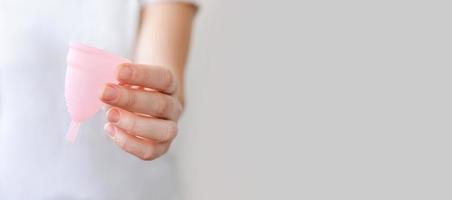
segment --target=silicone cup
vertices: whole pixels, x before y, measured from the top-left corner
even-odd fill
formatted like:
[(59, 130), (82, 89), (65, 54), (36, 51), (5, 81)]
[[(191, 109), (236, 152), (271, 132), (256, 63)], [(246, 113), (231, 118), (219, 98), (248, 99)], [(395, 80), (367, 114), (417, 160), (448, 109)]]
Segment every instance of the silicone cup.
[(95, 115), (102, 108), (102, 103), (99, 99), (99, 96), (105, 84), (110, 83), (117, 83), (116, 76), (116, 68), (119, 64), (131, 62), (129, 60), (104, 51), (96, 48), (79, 43), (73, 42), (69, 44), (69, 50), (67, 58), (67, 66), (65, 88), (65, 96), (67, 108), (71, 118), (70, 126), (66, 138), (69, 142), (74, 142), (76, 138), (80, 124)]

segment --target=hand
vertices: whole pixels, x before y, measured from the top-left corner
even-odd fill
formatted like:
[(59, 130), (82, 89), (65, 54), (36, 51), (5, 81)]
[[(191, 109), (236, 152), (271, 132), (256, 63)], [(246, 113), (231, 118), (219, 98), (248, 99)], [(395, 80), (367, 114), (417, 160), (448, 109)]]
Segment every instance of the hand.
[(120, 146), (123, 150), (144, 160), (152, 160), (166, 153), (177, 133), (177, 121), (182, 112), (182, 106), (179, 100), (173, 96), (177, 88), (177, 82), (175, 77), (171, 70), (165, 68), (146, 65), (134, 64), (127, 63), (119, 65), (117, 78), (120, 84), (107, 84), (104, 89), (100, 97), (103, 102), (111, 106), (106, 113), (108, 121), (104, 127), (107, 132), (115, 143)]

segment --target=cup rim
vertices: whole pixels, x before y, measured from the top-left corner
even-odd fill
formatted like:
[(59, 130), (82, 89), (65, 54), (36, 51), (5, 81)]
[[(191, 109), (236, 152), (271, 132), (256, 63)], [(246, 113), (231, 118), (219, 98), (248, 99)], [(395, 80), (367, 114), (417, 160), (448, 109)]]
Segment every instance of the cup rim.
[(106, 51), (101, 49), (90, 46), (87, 45), (80, 42), (70, 42), (69, 45), (70, 48), (73, 49), (80, 51), (82, 51), (89, 54), (94, 54), (97, 56), (98, 56), (110, 59), (113, 59), (128, 60), (122, 57)]

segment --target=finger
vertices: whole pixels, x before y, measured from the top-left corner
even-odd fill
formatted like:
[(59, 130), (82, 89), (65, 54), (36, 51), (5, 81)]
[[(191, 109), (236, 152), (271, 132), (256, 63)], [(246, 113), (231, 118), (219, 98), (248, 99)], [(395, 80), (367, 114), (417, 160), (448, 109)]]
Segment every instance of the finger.
[(157, 90), (168, 94), (172, 94), (176, 90), (177, 86), (176, 79), (172, 71), (166, 68), (146, 65), (127, 63), (125, 63), (118, 66), (118, 79), (121, 83), (140, 86)]
[(169, 141), (175, 138), (177, 134), (177, 124), (172, 121), (140, 116), (118, 108), (114, 107), (109, 109), (107, 113), (107, 118), (109, 122), (131, 134), (139, 136), (150, 139), (155, 141), (162, 142)]
[(164, 143), (157, 143), (147, 140), (132, 136), (128, 134), (123, 130), (117, 127), (110, 123), (107, 123), (104, 128), (108, 134), (109, 134), (113, 141), (125, 151), (133, 155), (134, 155), (143, 160), (152, 160), (159, 157), (165, 153), (168, 149), (170, 145), (170, 142)]
[(149, 91), (139, 90), (128, 88), (121, 86), (113, 84), (107, 84), (105, 88), (101, 97), (100, 97), (102, 101), (113, 106), (122, 108), (129, 111), (134, 112), (145, 114), (160, 118), (169, 119), (175, 121), (178, 119), (182, 111), (182, 107), (178, 100), (173, 97), (159, 92), (153, 91)]

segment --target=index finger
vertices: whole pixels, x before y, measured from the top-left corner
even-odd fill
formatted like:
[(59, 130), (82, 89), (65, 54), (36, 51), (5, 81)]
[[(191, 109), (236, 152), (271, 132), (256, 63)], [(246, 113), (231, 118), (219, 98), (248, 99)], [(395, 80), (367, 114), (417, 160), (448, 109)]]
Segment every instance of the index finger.
[(117, 78), (120, 83), (141, 86), (147, 88), (154, 89), (168, 94), (172, 94), (176, 90), (177, 86), (176, 79), (172, 71), (166, 68), (140, 64), (125, 63), (118, 66), (118, 73)]

